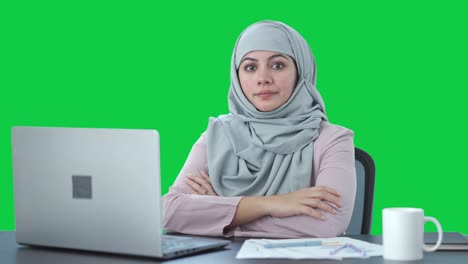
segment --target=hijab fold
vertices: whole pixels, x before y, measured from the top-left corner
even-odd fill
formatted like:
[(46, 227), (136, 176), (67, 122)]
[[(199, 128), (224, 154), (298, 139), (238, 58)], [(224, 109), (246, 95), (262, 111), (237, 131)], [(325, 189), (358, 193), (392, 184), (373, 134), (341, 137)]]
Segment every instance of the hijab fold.
[[(315, 61), (308, 45), (299, 33), (290, 27), (280, 22), (272, 21), (261, 21), (250, 26), (241, 33), (235, 45), (231, 61), (231, 83), (228, 96), (230, 114), (220, 116), (216, 118), (210, 118), (207, 133), (207, 150), (208, 170), (213, 188), (220, 196), (262, 196), (288, 193), (314, 184), (312, 180), (313, 143), (319, 135), (320, 123), (326, 119), (324, 103), (319, 93), (315, 87), (316, 78)], [(273, 111), (263, 112), (259, 111), (248, 101), (241, 88), (237, 73), (238, 68), (242, 59), (247, 53), (259, 50), (276, 52), (288, 55), (293, 58), (296, 63), (298, 75), (297, 83), (291, 96), (288, 101)]]

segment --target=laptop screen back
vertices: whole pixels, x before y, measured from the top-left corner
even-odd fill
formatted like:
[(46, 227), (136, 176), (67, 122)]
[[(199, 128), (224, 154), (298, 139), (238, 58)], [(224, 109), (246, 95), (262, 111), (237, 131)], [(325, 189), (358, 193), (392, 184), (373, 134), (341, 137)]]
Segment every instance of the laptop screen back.
[(155, 130), (108, 129), (26, 127), (13, 127), (12, 132), (16, 229), (17, 242), (22, 244), (37, 245), (149, 256), (162, 256), (161, 247), (161, 215), (159, 135)]

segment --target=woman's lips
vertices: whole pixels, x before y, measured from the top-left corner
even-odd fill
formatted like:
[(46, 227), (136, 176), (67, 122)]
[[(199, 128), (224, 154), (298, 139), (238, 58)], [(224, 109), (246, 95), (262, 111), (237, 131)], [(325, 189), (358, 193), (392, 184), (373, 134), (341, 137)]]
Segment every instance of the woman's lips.
[(258, 93), (255, 95), (261, 98), (264, 99), (265, 99), (269, 98), (276, 94), (276, 92), (270, 91), (262, 91)]

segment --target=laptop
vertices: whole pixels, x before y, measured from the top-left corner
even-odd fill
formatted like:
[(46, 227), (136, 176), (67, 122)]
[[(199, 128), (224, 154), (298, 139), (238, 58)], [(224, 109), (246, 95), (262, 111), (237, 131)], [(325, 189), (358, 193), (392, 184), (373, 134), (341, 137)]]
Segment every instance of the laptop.
[(207, 250), (222, 248), (231, 242), (226, 240), (199, 237), (162, 235), (162, 208), (160, 185), (160, 152), (159, 135), (156, 130), (37, 127), (12, 127), (12, 133), (16, 239), (18, 244), (83, 250), (162, 258), (171, 258)]

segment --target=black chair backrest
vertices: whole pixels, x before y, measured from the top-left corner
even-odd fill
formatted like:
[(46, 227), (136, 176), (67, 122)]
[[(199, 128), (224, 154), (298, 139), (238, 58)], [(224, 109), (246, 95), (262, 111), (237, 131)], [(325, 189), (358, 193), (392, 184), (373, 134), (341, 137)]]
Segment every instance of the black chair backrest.
[(373, 160), (369, 154), (359, 148), (355, 148), (355, 159), (357, 183), (356, 198), (351, 221), (345, 233), (346, 234), (369, 234), (371, 226), (374, 193), (375, 171), (375, 165)]

